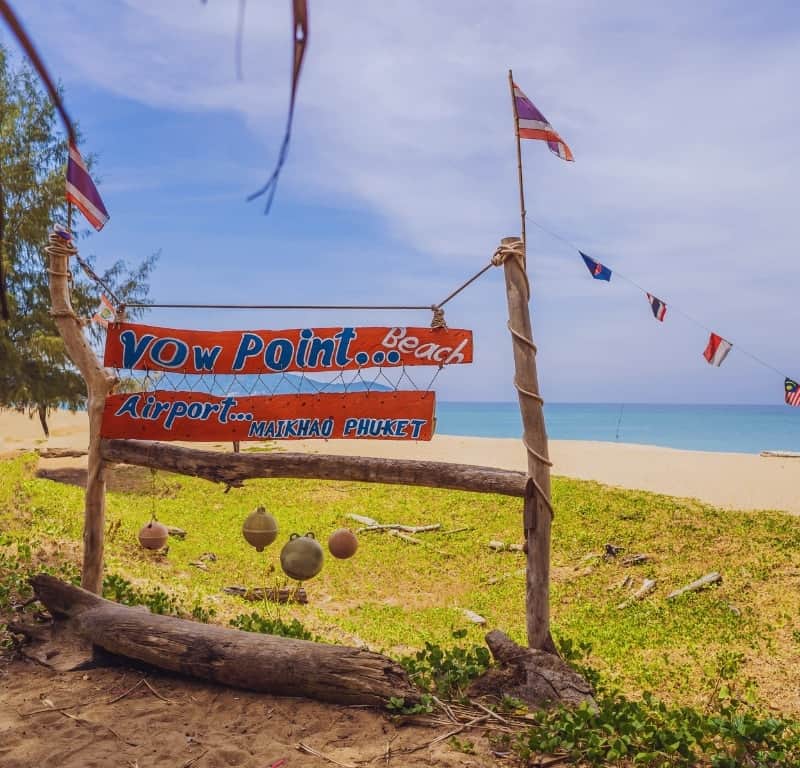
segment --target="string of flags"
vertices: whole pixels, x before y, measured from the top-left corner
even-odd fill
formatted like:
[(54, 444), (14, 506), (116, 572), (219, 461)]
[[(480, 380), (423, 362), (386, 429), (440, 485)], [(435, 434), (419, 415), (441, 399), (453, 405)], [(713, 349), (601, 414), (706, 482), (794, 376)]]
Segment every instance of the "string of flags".
[[(70, 138), (66, 183), (66, 200), (75, 205), (97, 231), (101, 230), (110, 217), (74, 141)], [(513, 88), (515, 127), (519, 138), (544, 141), (552, 153), (566, 161), (575, 161), (570, 148), (541, 112), (513, 80)], [(732, 343), (712, 331), (702, 355), (709, 364), (715, 367), (721, 366), (733, 347)], [(609, 267), (592, 258), (567, 241), (534, 222), (541, 229), (578, 251), (593, 279), (611, 283), (613, 271)], [(115, 308), (106, 296), (102, 294), (100, 305), (92, 320), (106, 327), (115, 315)], [(784, 376), (785, 403), (794, 407), (800, 407), (800, 384), (791, 378)], [(667, 312), (667, 303), (648, 292), (644, 291), (654, 317), (658, 322), (664, 322)], [(757, 362), (777, 372), (777, 370), (742, 349)], [(636, 283), (618, 274), (629, 283), (642, 290)]]
[(666, 304), (651, 294), (646, 292), (646, 296), (654, 316), (658, 321), (663, 322), (665, 318), (667, 310)]
[(116, 311), (115, 308), (109, 299), (103, 294), (101, 294), (100, 304), (92, 319), (94, 322), (107, 328), (109, 323), (113, 321), (116, 315)]
[[(514, 82), (513, 86), (516, 129), (519, 138), (545, 141), (552, 152), (564, 160), (573, 161), (572, 152), (564, 141), (542, 114)], [(612, 273), (611, 269), (578, 249), (575, 245), (532, 220), (540, 229), (578, 252), (593, 279), (611, 283)], [(722, 365), (733, 347), (732, 343), (713, 331), (709, 331), (709, 338), (702, 355), (711, 366), (718, 367)], [(664, 322), (667, 312), (666, 302), (643, 289), (633, 281), (616, 272), (622, 279), (644, 292), (654, 317), (658, 322)], [(782, 374), (784, 378), (785, 404), (795, 407), (800, 407), (800, 383)], [(760, 364), (778, 373), (779, 371), (745, 350), (739, 349)], [(688, 319), (698, 324), (694, 319), (681, 312)]]

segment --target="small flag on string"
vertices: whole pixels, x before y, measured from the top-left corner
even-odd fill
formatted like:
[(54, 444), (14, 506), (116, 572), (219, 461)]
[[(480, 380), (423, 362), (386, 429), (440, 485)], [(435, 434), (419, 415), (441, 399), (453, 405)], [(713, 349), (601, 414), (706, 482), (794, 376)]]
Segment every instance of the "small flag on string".
[(786, 378), (785, 381), (785, 403), (791, 406), (800, 407), (800, 385), (792, 379)]
[(610, 269), (583, 253), (583, 252), (578, 251), (594, 279), (601, 280), (610, 281), (612, 273)]
[(717, 367), (721, 365), (732, 348), (732, 344), (716, 334), (711, 333), (708, 344), (703, 355), (710, 365)]
[(85, 164), (75, 144), (70, 141), (66, 185), (66, 197), (67, 201), (74, 203), (94, 228), (99, 231), (109, 219), (109, 215), (98, 192)]
[(514, 82), (513, 88), (518, 134), (520, 138), (546, 141), (550, 150), (562, 159), (568, 161), (574, 160), (571, 150), (542, 114)]
[(101, 295), (101, 299), (99, 307), (93, 317), (93, 321), (102, 326), (107, 327), (109, 323), (114, 321), (116, 314), (115, 308), (110, 301), (105, 295)]
[(663, 322), (666, 314), (667, 308), (665, 303), (659, 299), (646, 292), (646, 296), (654, 316), (658, 321)]

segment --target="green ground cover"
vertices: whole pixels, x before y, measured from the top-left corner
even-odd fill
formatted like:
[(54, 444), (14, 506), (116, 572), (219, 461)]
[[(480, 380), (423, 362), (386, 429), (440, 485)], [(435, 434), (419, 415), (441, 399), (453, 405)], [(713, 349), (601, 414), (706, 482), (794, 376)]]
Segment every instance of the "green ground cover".
[[(475, 611), (516, 639), (524, 639), (524, 555), (490, 551), (488, 540), (519, 541), (520, 501), (498, 496), (366, 484), (284, 480), (251, 481), (225, 494), (223, 487), (195, 479), (144, 470), (122, 467), (112, 479), (107, 505), (107, 571), (131, 582), (140, 591), (162, 590), (175, 604), (225, 623), (235, 616), (253, 611), (288, 622), (296, 618), (313, 633), (334, 642), (363, 642), (398, 657), (430, 643), (448, 645), (454, 630), (466, 630), (469, 643), (480, 643), (484, 629), (468, 622), (461, 610)], [(563, 648), (581, 649), (607, 682), (632, 695), (651, 689), (666, 700), (681, 705), (701, 705), (719, 684), (719, 670), (734, 663), (741, 678), (762, 703), (795, 715), (800, 709), (798, 586), (800, 582), (800, 519), (777, 512), (732, 513), (691, 501), (555, 477), (554, 482), (552, 617), (554, 632)], [(35, 455), (0, 462), (0, 525), (6, 569), (17, 554), (30, 553), (28, 568), (35, 571), (42, 561), (75, 574), (82, 526), (82, 490), (76, 486), (37, 478)], [(337, 526), (351, 525), (347, 513), (367, 515), (381, 521), (413, 524), (442, 523), (442, 532), (420, 534), (427, 546), (414, 546), (382, 533), (362, 533), (357, 556), (344, 562), (327, 557), (324, 571), (306, 586), (311, 602), (306, 606), (253, 605), (220, 592), (225, 585), (270, 586), (284, 582), (278, 564), (279, 548), (292, 532), (314, 531), (322, 541)], [(247, 545), (240, 533), (243, 518), (259, 504), (275, 514), (281, 529), (277, 542), (260, 554)], [(159, 520), (189, 531), (185, 540), (170, 539), (167, 556), (141, 550), (135, 535), (154, 510)], [(667, 602), (664, 595), (710, 571), (722, 572), (723, 585)], [(644, 577), (657, 579), (657, 590), (646, 599), (620, 611), (617, 606), (632, 590), (618, 587), (628, 574), (637, 588)], [(646, 553), (652, 559), (643, 565), (629, 566), (599, 556), (608, 541), (625, 548), (623, 554)], [(188, 564), (210, 551), (216, 558), (205, 572)]]

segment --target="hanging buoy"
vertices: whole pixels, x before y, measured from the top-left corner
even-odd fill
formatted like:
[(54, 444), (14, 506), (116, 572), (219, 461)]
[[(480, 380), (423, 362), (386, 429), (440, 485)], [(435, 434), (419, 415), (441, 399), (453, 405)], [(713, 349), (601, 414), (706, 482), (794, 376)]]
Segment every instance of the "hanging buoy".
[(162, 548), (166, 545), (168, 538), (168, 531), (167, 527), (155, 520), (151, 520), (148, 524), (144, 525), (140, 530), (138, 536), (141, 546), (147, 549), (158, 550)]
[(278, 526), (277, 522), (273, 516), (267, 513), (264, 507), (259, 507), (245, 519), (242, 529), (242, 533), (248, 543), (255, 547), (258, 552), (263, 551), (265, 547), (274, 542), (278, 534)]
[(344, 528), (340, 528), (333, 532), (328, 539), (328, 549), (333, 556), (339, 559), (346, 559), (351, 557), (356, 553), (358, 546), (358, 540), (356, 536), (350, 529)]
[(294, 533), (290, 536), (290, 540), (284, 545), (280, 555), (281, 566), (286, 575), (299, 581), (304, 581), (312, 578), (320, 572), (323, 566), (323, 550), (313, 533), (309, 532), (303, 536)]

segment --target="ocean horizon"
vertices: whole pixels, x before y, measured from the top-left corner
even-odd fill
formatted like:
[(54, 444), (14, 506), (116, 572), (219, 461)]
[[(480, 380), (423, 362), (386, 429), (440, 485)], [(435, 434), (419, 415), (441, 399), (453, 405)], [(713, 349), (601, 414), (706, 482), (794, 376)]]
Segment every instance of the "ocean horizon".
[[(559, 440), (579, 440), (643, 444), (689, 450), (759, 454), (762, 450), (800, 451), (800, 409), (781, 405), (613, 404), (546, 403), (544, 407), (546, 425), (549, 438)], [(504, 438), (519, 438), (523, 432), (518, 404), (514, 402), (472, 402), (438, 401), (436, 434), (447, 435)]]

